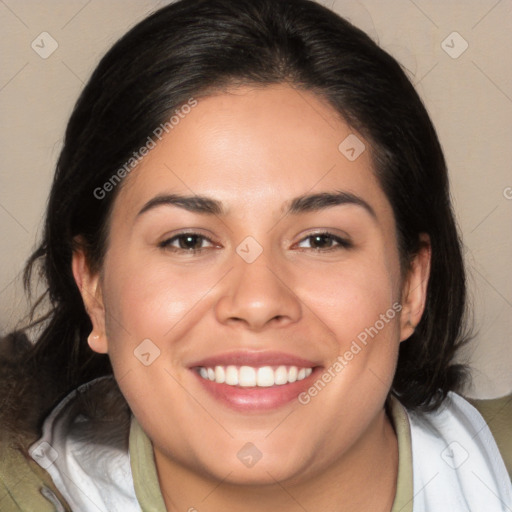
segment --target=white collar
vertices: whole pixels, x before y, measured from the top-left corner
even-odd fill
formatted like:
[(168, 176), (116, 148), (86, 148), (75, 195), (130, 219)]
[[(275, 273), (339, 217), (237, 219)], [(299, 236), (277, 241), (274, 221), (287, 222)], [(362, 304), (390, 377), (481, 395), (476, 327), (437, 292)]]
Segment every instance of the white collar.
[(450, 392), (440, 408), (433, 413), (416, 413), (407, 411), (411, 429), (414, 493), (413, 512), (435, 512), (439, 511), (462, 512), (512, 512), (512, 485), (507, 471), (495, 441), (484, 419), (474, 407), (457, 394)]
[(131, 471), (128, 443), (129, 430), (125, 422), (103, 422), (101, 417), (91, 418), (81, 413), (81, 407), (76, 407), (78, 395), (87, 395), (102, 380), (105, 384), (109, 376), (89, 382), (71, 393), (54, 409), (44, 422), (42, 437), (29, 448), (29, 453), (34, 460), (49, 473), (55, 485), (73, 511), (88, 512), (141, 512), (136, 496)]

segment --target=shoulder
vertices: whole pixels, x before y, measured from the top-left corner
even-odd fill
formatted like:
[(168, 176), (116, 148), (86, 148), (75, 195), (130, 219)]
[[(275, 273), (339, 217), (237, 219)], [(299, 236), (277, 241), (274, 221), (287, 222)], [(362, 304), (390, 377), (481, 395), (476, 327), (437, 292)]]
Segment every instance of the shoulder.
[[(71, 510), (68, 499), (63, 494), (64, 489), (56, 484), (60, 466), (65, 465), (71, 455), (65, 451), (76, 446), (85, 447), (88, 455), (92, 446), (100, 446), (100, 453), (106, 453), (104, 448), (111, 447), (110, 452), (124, 451), (129, 432), (130, 412), (113, 378), (108, 377), (95, 380), (81, 386), (73, 391), (56, 406), (46, 418), (43, 425), (43, 435), (31, 431), (17, 433), (0, 421), (0, 511), (5, 512), (37, 511), (42, 512), (67, 512)], [(67, 441), (80, 441), (74, 444)]]
[(420, 496), (415, 493), (415, 499), (428, 510), (459, 510), (461, 504), (466, 504), (472, 510), (502, 510), (500, 503), (512, 508), (512, 489), (511, 480), (502, 455), (494, 437), (482, 414), (468, 401), (460, 395), (450, 391), (441, 405), (433, 411), (412, 410), (407, 412), (410, 424), (414, 489), (423, 490)]
[[(66, 512), (72, 510), (54, 483), (51, 472), (53, 461), (48, 465), (44, 455), (51, 446), (41, 438), (41, 428), (56, 411), (63, 411), (63, 402), (68, 412), (62, 433), (65, 437), (74, 432), (82, 435), (87, 442), (89, 433), (94, 438), (106, 431), (104, 423), (126, 424), (129, 419), (129, 410), (113, 379), (100, 379), (93, 385), (85, 385), (71, 393), (55, 407), (48, 398), (56, 395), (50, 381), (34, 376), (41, 369), (27, 363), (26, 353), (31, 344), (23, 335), (16, 334), (0, 339), (0, 511), (5, 512), (37, 511), (42, 512)], [(118, 445), (120, 441), (114, 438), (100, 439), (101, 443)], [(83, 431), (86, 424), (91, 428)], [(80, 421), (73, 422), (74, 417)]]
[(490, 430), (497, 444), (508, 471), (512, 480), (512, 393), (503, 397), (494, 399), (468, 399), (469, 402), (477, 409), (484, 419)]
[(29, 456), (27, 447), (38, 437), (37, 427), (38, 417), (45, 405), (37, 398), (39, 394), (34, 379), (29, 378), (29, 370), (24, 363), (23, 357), (32, 345), (23, 333), (16, 332), (0, 339), (0, 395), (1, 399), (0, 414), (0, 511), (5, 512), (35, 511), (46, 512), (67, 511), (60, 496), (47, 472), (43, 469)]
[[(15, 438), (6, 432), (0, 432), (0, 510), (7, 512), (35, 511), (42, 512), (60, 512), (69, 511), (46, 471), (37, 465), (28, 455), (23, 446), (23, 438)], [(27, 444), (30, 439), (26, 439)]]
[[(504, 475), (507, 480), (512, 480), (512, 394), (500, 398), (487, 400), (478, 400), (463, 397), (450, 391), (440, 407), (433, 411), (427, 412), (419, 410), (408, 411), (408, 415), (414, 444), (414, 437), (418, 441), (417, 446), (429, 445), (432, 447), (437, 442), (437, 448), (442, 449), (442, 457), (452, 458), (458, 456), (465, 460), (471, 458), (473, 462), (478, 461), (482, 464), (487, 464), (492, 470)], [(450, 459), (447, 464), (455, 464)], [(458, 450), (458, 453), (451, 453)]]

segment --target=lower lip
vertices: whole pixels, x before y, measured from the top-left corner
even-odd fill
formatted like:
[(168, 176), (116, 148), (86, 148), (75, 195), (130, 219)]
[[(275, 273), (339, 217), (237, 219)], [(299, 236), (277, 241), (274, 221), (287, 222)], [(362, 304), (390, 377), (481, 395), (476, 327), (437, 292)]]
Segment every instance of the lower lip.
[(300, 394), (310, 387), (320, 368), (318, 367), (313, 369), (312, 374), (300, 381), (283, 385), (268, 387), (248, 387), (232, 386), (225, 384), (220, 384), (203, 378), (194, 370), (192, 370), (203, 386), (215, 399), (238, 411), (246, 412), (272, 410), (283, 406), (297, 399)]

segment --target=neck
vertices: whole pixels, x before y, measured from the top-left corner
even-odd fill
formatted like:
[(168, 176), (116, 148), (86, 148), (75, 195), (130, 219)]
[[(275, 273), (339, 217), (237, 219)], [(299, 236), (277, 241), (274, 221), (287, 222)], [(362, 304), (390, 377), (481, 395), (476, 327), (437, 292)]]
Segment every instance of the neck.
[(200, 475), (178, 465), (155, 450), (155, 459), (162, 492), (168, 512), (213, 510), (255, 512), (262, 512), (270, 510), (279, 510), (283, 512), (302, 510), (310, 512), (332, 510), (347, 512), (361, 512), (369, 510), (376, 512), (387, 512), (391, 510), (395, 494), (398, 469), (398, 447), (396, 435), (389, 419), (383, 409), (356, 444), (332, 464), (306, 479), (299, 477), (266, 485), (252, 486), (244, 486), (231, 484), (226, 481), (215, 481)]

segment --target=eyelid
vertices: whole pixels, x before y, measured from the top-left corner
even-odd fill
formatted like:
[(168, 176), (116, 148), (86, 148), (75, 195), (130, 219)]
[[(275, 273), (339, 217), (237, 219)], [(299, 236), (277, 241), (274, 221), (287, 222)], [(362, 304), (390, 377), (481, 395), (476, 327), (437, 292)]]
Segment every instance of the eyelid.
[[(318, 230), (314, 230), (306, 234), (302, 234), (300, 240), (293, 245), (297, 245), (303, 242), (309, 238), (316, 236), (325, 236), (329, 237), (334, 240), (338, 244), (332, 247), (325, 249), (312, 249), (325, 252), (330, 250), (343, 249), (348, 249), (353, 248), (354, 244), (351, 237), (347, 233), (343, 232), (343, 234), (338, 234), (334, 232), (330, 229), (320, 229)], [(308, 249), (306, 248), (300, 248), (303, 249)]]
[[(217, 247), (221, 244), (215, 241), (214, 237), (202, 233), (200, 229), (196, 228), (197, 229), (192, 228), (188, 229), (185, 228), (176, 232), (165, 235), (162, 240), (157, 243), (157, 246), (163, 249), (167, 249), (174, 250), (186, 253), (200, 252), (209, 248), (213, 247)], [(212, 247), (205, 247), (198, 249), (184, 249), (172, 246), (171, 243), (176, 240), (183, 236), (188, 236), (186, 235), (197, 236), (210, 243)]]

